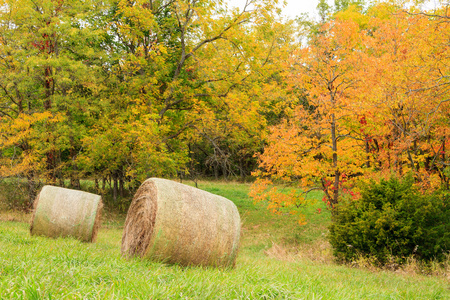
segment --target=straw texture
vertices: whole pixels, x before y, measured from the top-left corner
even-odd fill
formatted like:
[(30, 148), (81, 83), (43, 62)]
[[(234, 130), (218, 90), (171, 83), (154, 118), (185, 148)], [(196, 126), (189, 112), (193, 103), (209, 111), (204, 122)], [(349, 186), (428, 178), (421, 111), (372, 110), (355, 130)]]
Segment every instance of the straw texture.
[(85, 242), (95, 242), (100, 222), (101, 211), (103, 206), (101, 196), (85, 192), (46, 185), (42, 189), (38, 195), (34, 203), (34, 212), (30, 230), (31, 235), (41, 235), (51, 237), (65, 237), (70, 236)]
[(182, 184), (164, 179), (152, 178), (145, 181), (137, 191), (130, 206), (125, 223), (122, 241), (122, 254), (127, 257), (132, 256), (143, 257), (158, 261), (183, 265), (192, 265), (230, 267), (234, 266), (238, 250), (240, 234), (240, 217), (237, 209), (233, 202), (223, 197)]

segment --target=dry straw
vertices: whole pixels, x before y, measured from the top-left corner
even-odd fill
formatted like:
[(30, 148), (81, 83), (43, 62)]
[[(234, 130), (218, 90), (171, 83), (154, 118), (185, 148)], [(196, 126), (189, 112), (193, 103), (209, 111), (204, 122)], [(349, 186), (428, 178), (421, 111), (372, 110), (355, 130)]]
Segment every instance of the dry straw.
[(189, 265), (230, 267), (234, 266), (238, 250), (240, 234), (240, 217), (237, 209), (233, 202), (223, 197), (176, 182), (157, 178), (152, 178), (147, 180), (140, 186), (133, 199), (126, 218), (122, 242), (122, 254), (127, 257), (132, 256), (143, 257), (158, 261), (183, 265)]
[(50, 237), (65, 237), (70, 236), (85, 242), (95, 242), (100, 224), (100, 217), (103, 204), (100, 196), (85, 192), (63, 188), (46, 185), (42, 189), (38, 195), (34, 203), (34, 213), (30, 229), (31, 235), (42, 235)]

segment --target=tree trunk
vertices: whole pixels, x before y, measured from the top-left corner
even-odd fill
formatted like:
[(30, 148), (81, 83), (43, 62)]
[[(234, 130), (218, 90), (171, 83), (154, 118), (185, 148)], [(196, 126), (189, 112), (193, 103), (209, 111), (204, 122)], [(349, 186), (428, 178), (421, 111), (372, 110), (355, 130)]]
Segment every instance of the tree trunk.
[(244, 169), (242, 158), (240, 158), (239, 161), (239, 168), (241, 180), (244, 180), (246, 175)]
[(226, 161), (225, 160), (222, 164), (223, 174), (225, 181), (229, 180), (228, 179), (228, 173)]
[(332, 114), (331, 133), (332, 143), (333, 157), (333, 167), (335, 171), (334, 174), (333, 195), (332, 202), (333, 208), (338, 203), (339, 197), (339, 191), (340, 185), (339, 187), (340, 172), (338, 168), (338, 164), (337, 145), (337, 137), (336, 133), (337, 127), (335, 116), (336, 115)]
[(215, 179), (218, 180), (219, 178), (219, 174), (218, 167), (215, 163), (214, 165), (213, 168), (214, 166), (214, 171)]
[[(444, 170), (446, 162), (446, 150), (445, 143), (446, 139), (445, 134), (444, 137), (442, 139), (442, 153), (441, 151), (442, 156), (442, 160), (443, 170)], [(448, 190), (450, 186), (449, 179), (444, 173), (445, 172), (442, 172), (443, 176), (443, 178), (446, 190)]]
[(99, 186), (99, 182), (98, 178), (95, 178), (94, 181), (95, 186), (95, 190), (98, 194), (100, 189)]
[(124, 197), (125, 193), (124, 192), (124, 181), (122, 173), (121, 173), (119, 177), (119, 195), (122, 197)]
[[(70, 144), (71, 146), (69, 152), (70, 150), (71, 167), (70, 178), (70, 182), (71, 186), (75, 188), (80, 189), (81, 187), (80, 181), (78, 177), (78, 167), (75, 161), (77, 156), (77, 152), (75, 150), (75, 143), (74, 138), (71, 134), (70, 139)], [(70, 115), (69, 112), (68, 115)]]
[(365, 143), (366, 159), (366, 167), (369, 168), (370, 168), (370, 150), (369, 143), (367, 139), (369, 138), (367, 136), (366, 139)]
[(112, 191), (113, 195), (113, 202), (116, 203), (117, 203), (118, 195), (118, 181), (117, 174), (113, 174), (112, 181), (113, 179), (113, 187)]

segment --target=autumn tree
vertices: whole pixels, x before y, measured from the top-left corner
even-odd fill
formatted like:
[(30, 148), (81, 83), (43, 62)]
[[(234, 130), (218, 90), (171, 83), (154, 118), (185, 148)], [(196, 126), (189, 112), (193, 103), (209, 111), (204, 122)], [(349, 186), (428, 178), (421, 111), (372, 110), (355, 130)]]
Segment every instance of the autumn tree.
[(208, 112), (201, 115), (201, 123), (195, 128), (205, 142), (211, 146), (204, 149), (207, 153), (206, 162), (224, 175), (237, 173), (241, 176), (248, 176), (254, 167), (253, 153), (260, 150), (266, 137), (266, 128), (276, 114), (284, 109), (288, 104), (289, 98), (282, 82), (283, 62), (293, 50), (293, 23), (283, 24), (276, 14), (267, 14), (256, 15), (251, 18), (258, 26), (245, 26), (234, 31), (232, 40), (228, 37), (207, 46), (201, 54), (212, 58), (198, 60), (198, 66), (202, 71), (199, 75), (202, 81), (209, 82), (206, 87), (205, 92), (209, 99)]
[(392, 6), (380, 5), (374, 13), (378, 13), (377, 17), (372, 19), (371, 27), (376, 29), (371, 32), (370, 41), (367, 45), (367, 57), (364, 61), (370, 66), (363, 75), (371, 89), (362, 94), (367, 105), (374, 108), (372, 118), (376, 123), (377, 129), (371, 146), (374, 150), (380, 168), (395, 170), (400, 176), (409, 170), (414, 173), (417, 181), (436, 187), (438, 183), (433, 177), (438, 174), (443, 182), (448, 180), (443, 173), (447, 140), (446, 133), (446, 125), (448, 106), (448, 82), (444, 78), (447, 71), (448, 53), (443, 46), (447, 38), (448, 24), (418, 13), (414, 8), (409, 13)]
[(353, 101), (360, 79), (354, 76), (357, 69), (358, 53), (361, 44), (358, 38), (359, 25), (349, 21), (336, 20), (327, 24), (321, 29), (322, 33), (310, 42), (309, 46), (298, 51), (290, 63), (290, 86), (301, 88), (306, 96), (302, 104), (297, 106), (293, 114), (280, 125), (273, 127), (269, 138), (269, 142), (260, 158), (260, 170), (255, 173), (260, 178), (252, 191), (253, 196), (258, 200), (268, 199), (272, 208), (276, 211), (285, 206), (300, 206), (306, 202), (303, 193), (292, 190), (287, 194), (280, 191), (270, 184), (285, 182), (302, 187), (306, 190), (317, 189), (324, 191), (326, 202), (332, 207), (337, 204), (348, 177), (360, 175), (363, 171), (362, 158), (360, 150), (361, 142), (353, 133), (351, 124), (358, 121), (358, 104)]
[(298, 53), (297, 62), (291, 63), (291, 78), (291, 87), (298, 86), (304, 89), (305, 101), (280, 125), (272, 128), (269, 143), (260, 157), (260, 170), (256, 173), (258, 180), (253, 189), (253, 195), (258, 200), (269, 200), (269, 207), (277, 211), (282, 207), (294, 204), (298, 206), (304, 203), (304, 196), (295, 190), (280, 193), (278, 188), (271, 185), (284, 182), (292, 186), (301, 186), (303, 192), (319, 187), (324, 192), (326, 201), (333, 207), (345, 193), (356, 195), (348, 187), (354, 187), (351, 181), (362, 180), (371, 177), (377, 178), (383, 173), (394, 172), (401, 176), (407, 172), (413, 172), (417, 183), (426, 189), (435, 189), (442, 183), (447, 186), (448, 116), (448, 47), (444, 46), (448, 38), (448, 22), (442, 22), (444, 18), (424, 13), (411, 6), (408, 11), (393, 4), (380, 3), (363, 12), (352, 6), (335, 14), (321, 29), (315, 32), (309, 46)]
[[(0, 99), (2, 117), (0, 127), (1, 134), (0, 143), (2, 150), (2, 176), (27, 176), (31, 188), (35, 179), (42, 179), (53, 183), (58, 177), (60, 181), (67, 175), (62, 172), (74, 168), (67, 156), (75, 154), (80, 146), (76, 133), (82, 134), (82, 130), (71, 126), (74, 116), (71, 112), (79, 106), (81, 101), (99, 89), (97, 83), (100, 65), (95, 63), (102, 54), (93, 50), (99, 42), (99, 32), (90, 26), (94, 19), (93, 15), (101, 10), (101, 3), (95, 2), (59, 1), (2, 1), (0, 5), (1, 9), (0, 36), (1, 84)], [(85, 44), (77, 43), (84, 39)]]
[(111, 186), (114, 199), (125, 190), (126, 181), (132, 188), (148, 176), (172, 176), (179, 170), (190, 171), (200, 164), (206, 174), (211, 167), (224, 176), (249, 174), (255, 163), (253, 153), (262, 147), (267, 131), (267, 125), (275, 122), (286, 107), (287, 94), (279, 87), (283, 86), (280, 62), (292, 51), (294, 27), (284, 22), (277, 12), (277, 1), (248, 0), (242, 9), (229, 9), (222, 1), (196, 0), (141, 1), (41, 1), (10, 0), (1, 2), (0, 43), (1, 72), (0, 79), (1, 176), (26, 176), (32, 187), (35, 180), (64, 185), (80, 188), (80, 178), (92, 178), (99, 192)]
[[(201, 159), (200, 163), (211, 166), (226, 176), (238, 172), (242, 175), (249, 174), (249, 163), (256, 148), (262, 146), (261, 139), (265, 132), (265, 120), (262, 116), (262, 110), (269, 109), (268, 98), (259, 99), (260, 94), (275, 93), (277, 83), (270, 78), (279, 70), (276, 63), (278, 57), (286, 56), (289, 50), (292, 31), (280, 21), (276, 21), (275, 7), (272, 1), (248, 1), (242, 10), (230, 10), (215, 1), (194, 1), (140, 2), (116, 1), (110, 11), (110, 37), (107, 52), (112, 56), (110, 71), (105, 92), (97, 106), (101, 118), (85, 140), (83, 159), (85, 170), (96, 169), (99, 175), (120, 179), (133, 178), (139, 181), (149, 176), (168, 176), (186, 168), (187, 159)], [(122, 151), (111, 151), (95, 141), (112, 139), (104, 137), (108, 131), (108, 136), (114, 139)]]

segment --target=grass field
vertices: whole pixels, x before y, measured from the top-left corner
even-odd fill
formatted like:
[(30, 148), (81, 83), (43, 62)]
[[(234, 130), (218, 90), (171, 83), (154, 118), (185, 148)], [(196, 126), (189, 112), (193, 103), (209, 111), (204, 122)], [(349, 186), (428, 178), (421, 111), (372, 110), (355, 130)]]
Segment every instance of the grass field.
[[(4, 211), (0, 213), (0, 299), (450, 299), (450, 285), (448, 273), (438, 276), (425, 276), (403, 270), (397, 272), (337, 265), (333, 261), (326, 237), (330, 216), (319, 200), (316, 205), (305, 210), (309, 223), (301, 227), (297, 225), (295, 217), (288, 215), (276, 216), (271, 214), (262, 206), (253, 204), (247, 195), (249, 186), (245, 184), (199, 182), (199, 188), (224, 196), (235, 202), (240, 211), (243, 227), (240, 251), (235, 269), (221, 269), (171, 266), (138, 259), (126, 260), (119, 255), (124, 216), (107, 212), (95, 244), (82, 243), (70, 238), (62, 239), (48, 239), (44, 237), (33, 237), (29, 235), (28, 215)], [(322, 208), (322, 213), (317, 213), (317, 207)]]

